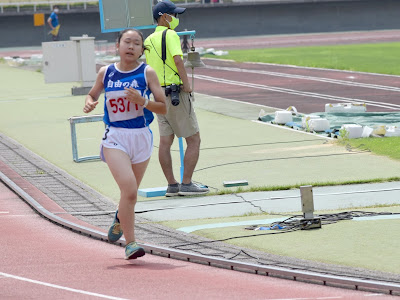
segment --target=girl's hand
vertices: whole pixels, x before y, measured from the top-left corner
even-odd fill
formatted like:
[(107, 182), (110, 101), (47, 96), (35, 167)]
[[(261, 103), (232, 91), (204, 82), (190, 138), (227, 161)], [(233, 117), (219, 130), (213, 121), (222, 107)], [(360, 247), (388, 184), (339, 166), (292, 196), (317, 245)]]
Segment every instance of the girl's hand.
[(145, 100), (137, 90), (131, 87), (127, 88), (125, 88), (126, 99), (131, 102), (139, 105), (143, 106), (145, 102)]
[(84, 114), (85, 113), (88, 113), (95, 109), (98, 103), (98, 101), (93, 101), (89, 100), (88, 102), (87, 100), (83, 109)]
[(104, 88), (103, 82), (102, 81), (107, 67), (103, 65), (100, 69), (97, 76), (96, 81), (92, 88), (89, 92), (85, 99), (85, 105), (83, 109), (83, 113), (88, 113), (95, 109), (97, 105), (99, 102), (97, 101), (100, 95)]

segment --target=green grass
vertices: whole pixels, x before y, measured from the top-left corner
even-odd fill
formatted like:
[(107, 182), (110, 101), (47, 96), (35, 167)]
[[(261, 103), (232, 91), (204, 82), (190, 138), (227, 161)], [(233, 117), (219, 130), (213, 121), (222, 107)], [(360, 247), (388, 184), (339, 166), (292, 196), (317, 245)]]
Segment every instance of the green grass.
[(400, 137), (386, 137), (384, 138), (371, 138), (351, 139), (347, 141), (353, 148), (356, 147), (362, 149), (367, 149), (376, 154), (386, 156), (396, 160), (400, 160)]
[[(400, 64), (397, 63), (398, 59), (398, 53), (400, 53), (400, 42), (394, 43), (365, 44), (349, 45), (324, 46), (283, 48), (273, 48), (242, 50), (230, 50), (228, 55), (221, 57), (224, 59), (229, 59), (240, 62), (257, 62), (292, 65), (321, 68), (338, 69), (343, 70), (358, 71), (383, 74), (400, 75)], [(204, 57), (216, 57), (211, 55), (207, 55)]]
[[(235, 194), (251, 192), (272, 191), (299, 189), (300, 186), (311, 185), (314, 187), (332, 186), (341, 185), (364, 184), (369, 183), (379, 183), (396, 181), (400, 181), (400, 177), (390, 177), (392, 178), (378, 179), (362, 180), (358, 180), (348, 181), (350, 180), (342, 181), (338, 181), (316, 182), (309, 182), (301, 183), (293, 185), (265, 186), (240, 187), (233, 189), (222, 189), (215, 192), (209, 192), (208, 196), (218, 195)], [(388, 156), (383, 154), (381, 155)]]

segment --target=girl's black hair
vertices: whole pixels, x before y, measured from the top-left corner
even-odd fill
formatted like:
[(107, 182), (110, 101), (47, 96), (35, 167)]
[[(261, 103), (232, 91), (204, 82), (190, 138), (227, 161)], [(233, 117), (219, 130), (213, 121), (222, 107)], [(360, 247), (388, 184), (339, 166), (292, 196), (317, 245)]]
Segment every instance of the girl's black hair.
[(133, 28), (128, 28), (123, 30), (118, 33), (117, 42), (119, 44), (121, 39), (123, 35), (124, 34), (129, 31), (137, 32), (140, 36), (142, 40), (142, 47), (144, 50), (148, 50), (148, 49), (144, 44), (144, 37), (141, 31), (138, 30)]

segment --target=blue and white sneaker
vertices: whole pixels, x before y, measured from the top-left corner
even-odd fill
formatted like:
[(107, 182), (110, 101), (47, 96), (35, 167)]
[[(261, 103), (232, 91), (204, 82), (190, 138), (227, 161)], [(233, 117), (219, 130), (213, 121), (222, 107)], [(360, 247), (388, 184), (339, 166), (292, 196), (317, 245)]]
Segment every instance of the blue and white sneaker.
[(141, 257), (145, 255), (145, 252), (143, 248), (138, 246), (139, 245), (135, 242), (132, 242), (125, 246), (125, 259), (127, 260), (131, 259), (135, 259), (139, 257)]
[(117, 216), (118, 214), (118, 208), (115, 213), (115, 217), (112, 224), (109, 229), (108, 234), (108, 239), (110, 242), (114, 242), (118, 241), (121, 237), (123, 233), (120, 222)]

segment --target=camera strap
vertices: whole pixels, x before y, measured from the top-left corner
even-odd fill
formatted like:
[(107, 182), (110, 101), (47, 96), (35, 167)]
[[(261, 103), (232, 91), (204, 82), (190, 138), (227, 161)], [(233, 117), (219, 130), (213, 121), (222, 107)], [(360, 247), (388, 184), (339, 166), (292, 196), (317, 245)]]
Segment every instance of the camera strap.
[(165, 64), (166, 58), (166, 35), (168, 28), (167, 29), (163, 31), (162, 36), (162, 56), (161, 58), (165, 66), (166, 62)]
[(179, 78), (180, 79), (179, 73), (178, 73), (170, 66), (166, 63), (166, 38), (167, 30), (169, 30), (169, 28), (168, 28), (163, 31), (162, 36), (161, 52), (162, 52), (160, 57), (160, 55), (156, 49), (154, 45), (152, 40), (150, 39), (151, 44), (153, 45), (153, 49), (154, 49), (156, 53), (160, 58), (163, 62), (164, 66), (164, 86), (166, 85), (165, 80), (165, 66), (169, 67)]
[(150, 40), (157, 54), (163, 62), (164, 66), (164, 86), (166, 85), (165, 80), (165, 66), (169, 67), (175, 74), (176, 75), (180, 78), (179, 74), (170, 66), (166, 63), (166, 38), (167, 30), (170, 28), (168, 28), (164, 30), (162, 34), (161, 53), (162, 51), (161, 56), (159, 54), (154, 46), (154, 45), (151, 39)]
[(169, 67), (179, 78), (181, 81), (179, 74), (171, 67), (167, 64), (166, 63), (166, 35), (169, 28), (168, 28), (164, 30), (162, 34), (162, 54), (161, 58), (163, 62), (164, 66), (164, 85), (165, 83), (165, 65)]

